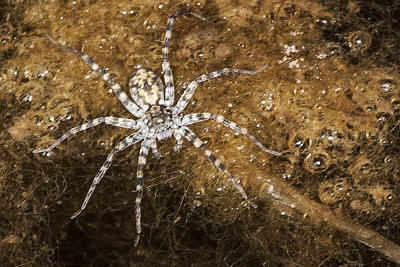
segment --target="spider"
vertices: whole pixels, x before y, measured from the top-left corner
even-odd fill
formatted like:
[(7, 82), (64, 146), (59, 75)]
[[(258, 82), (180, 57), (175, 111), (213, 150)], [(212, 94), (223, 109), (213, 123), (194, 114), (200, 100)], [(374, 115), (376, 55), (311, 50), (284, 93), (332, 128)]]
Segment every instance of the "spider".
[(277, 156), (282, 155), (278, 152), (269, 150), (254, 137), (247, 129), (232, 122), (219, 115), (205, 112), (182, 115), (183, 111), (192, 97), (198, 84), (228, 73), (254, 75), (267, 68), (266, 65), (254, 71), (232, 68), (225, 68), (201, 75), (191, 82), (174, 106), (174, 90), (173, 78), (168, 57), (170, 43), (174, 21), (180, 16), (191, 15), (205, 21), (203, 17), (191, 11), (183, 9), (174, 15), (168, 18), (162, 52), (162, 71), (164, 78), (165, 90), (161, 79), (149, 68), (140, 67), (132, 74), (129, 84), (131, 99), (123, 92), (120, 85), (114, 81), (105, 70), (98, 65), (87, 55), (71, 47), (61, 45), (49, 35), (45, 35), (51, 42), (60, 48), (74, 53), (82, 58), (85, 63), (89, 65), (91, 69), (99, 74), (105, 81), (109, 83), (113, 91), (124, 107), (138, 119), (110, 117), (100, 117), (69, 130), (48, 148), (34, 150), (33, 153), (49, 153), (62, 142), (70, 136), (103, 123), (118, 127), (135, 130), (136, 131), (125, 138), (113, 148), (95, 177), (80, 208), (70, 219), (76, 218), (86, 207), (97, 185), (101, 180), (110, 166), (115, 155), (127, 148), (141, 141), (137, 169), (137, 184), (136, 188), (135, 213), (136, 233), (135, 246), (138, 244), (141, 232), (141, 204), (143, 192), (143, 171), (150, 148), (156, 157), (162, 157), (158, 150), (156, 140), (160, 141), (174, 136), (176, 142), (175, 151), (179, 151), (183, 143), (182, 137), (186, 138), (197, 148), (201, 149), (213, 164), (228, 177), (228, 181), (232, 183), (250, 205), (256, 208), (255, 204), (249, 200), (247, 195), (239, 182), (214, 155), (206, 146), (187, 126), (193, 124), (208, 120), (213, 120), (237, 132), (244, 134), (262, 150), (267, 153)]

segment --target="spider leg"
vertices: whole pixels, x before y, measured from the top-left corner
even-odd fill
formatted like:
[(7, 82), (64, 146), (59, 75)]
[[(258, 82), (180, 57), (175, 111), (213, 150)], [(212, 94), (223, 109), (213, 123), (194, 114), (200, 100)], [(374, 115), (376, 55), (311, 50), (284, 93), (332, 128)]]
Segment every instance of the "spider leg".
[(181, 135), (175, 131), (173, 134), (175, 138), (177, 143), (174, 147), (174, 151), (175, 151), (179, 152), (182, 147), (183, 142), (182, 137), (182, 135)]
[(270, 154), (277, 156), (281, 156), (281, 154), (282, 153), (267, 149), (261, 142), (257, 140), (255, 136), (254, 136), (245, 128), (237, 124), (226, 119), (222, 116), (217, 114), (207, 113), (192, 113), (194, 114), (189, 114), (184, 116), (182, 120), (182, 124), (184, 125), (188, 125), (200, 122), (207, 120), (212, 119), (233, 130), (243, 134), (245, 135), (252, 141), (263, 151)]
[(234, 178), (234, 177), (231, 173), (227, 171), (225, 165), (222, 164), (212, 153), (206, 146), (204, 142), (199, 139), (188, 127), (184, 126), (183, 126), (178, 129), (179, 133), (192, 143), (194, 146), (203, 150), (205, 154), (216, 167), (222, 172), (228, 176), (228, 181), (230, 181), (236, 188), (241, 194), (244, 199), (252, 206), (257, 209), (257, 207), (253, 202), (249, 200), (247, 195), (244, 190), (240, 184), (240, 182)]
[(183, 111), (192, 97), (199, 83), (204, 82), (217, 77), (230, 73), (234, 73), (250, 75), (254, 75), (267, 68), (267, 65), (264, 66), (254, 71), (250, 71), (241, 69), (230, 68), (226, 68), (202, 75), (198, 77), (189, 84), (187, 89), (184, 92), (178, 101), (176, 105), (177, 111), (179, 113)]
[(102, 68), (97, 64), (87, 55), (71, 47), (61, 45), (61, 44), (50, 36), (51, 35), (46, 34), (46, 37), (54, 44), (60, 48), (68, 51), (74, 53), (79, 56), (90, 66), (92, 70), (97, 72), (104, 80), (110, 84), (113, 91), (116, 95), (125, 108), (135, 116), (140, 117), (143, 115), (144, 111), (132, 101), (128, 97), (122, 90), (120, 85), (114, 81), (114, 79), (110, 77), (108, 73)]
[(142, 142), (141, 147), (139, 153), (138, 161), (137, 174), (136, 200), (135, 202), (136, 204), (135, 214), (136, 220), (136, 226), (137, 236), (135, 240), (135, 247), (138, 243), (140, 238), (141, 230), (141, 203), (143, 192), (143, 170), (146, 163), (146, 158), (147, 156), (152, 143), (156, 141), (152, 140), (147, 140), (147, 139)]
[(161, 158), (162, 156), (162, 154), (158, 151), (157, 146), (156, 140), (154, 140), (151, 144), (152, 153), (154, 154), (156, 158)]
[(70, 218), (73, 219), (79, 215), (86, 207), (97, 185), (101, 180), (104, 177), (105, 173), (111, 165), (114, 155), (128, 147), (133, 145), (143, 139), (142, 135), (138, 133), (133, 133), (127, 137), (116, 146), (107, 157), (106, 161), (104, 163), (94, 178), (92, 183), (88, 191), (85, 199), (80, 209), (75, 213), (74, 212), (73, 216)]
[(45, 149), (38, 149), (33, 151), (33, 153), (40, 153), (45, 152), (43, 153), (49, 152), (59, 145), (59, 144), (72, 135), (73, 135), (77, 133), (96, 126), (102, 123), (104, 123), (112, 125), (118, 127), (131, 129), (135, 129), (137, 128), (136, 121), (134, 120), (129, 119), (125, 118), (107, 117), (100, 117), (102, 118), (97, 118), (89, 122), (83, 124), (79, 126), (73, 128), (69, 130), (54, 143), (49, 147)]
[(195, 13), (182, 10), (173, 16), (170, 16), (167, 21), (166, 31), (162, 51), (162, 71), (164, 75), (165, 87), (166, 85), (165, 92), (165, 104), (169, 107), (173, 105), (174, 99), (174, 90), (173, 77), (172, 73), (168, 59), (169, 46), (172, 34), (173, 25), (176, 18), (182, 16), (186, 14), (190, 14), (202, 20), (206, 19)]

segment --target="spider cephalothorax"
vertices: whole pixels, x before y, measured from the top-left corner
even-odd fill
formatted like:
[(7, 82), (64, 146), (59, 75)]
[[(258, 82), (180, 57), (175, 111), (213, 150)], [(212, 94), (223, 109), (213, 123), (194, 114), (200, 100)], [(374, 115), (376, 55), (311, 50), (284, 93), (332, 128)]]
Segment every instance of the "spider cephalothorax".
[(138, 243), (141, 231), (141, 208), (143, 171), (150, 148), (155, 156), (161, 156), (157, 149), (157, 140), (162, 140), (174, 136), (177, 143), (175, 150), (179, 150), (183, 143), (182, 136), (191, 142), (196, 148), (200, 148), (215, 166), (222, 172), (227, 175), (228, 179), (237, 189), (245, 200), (253, 206), (257, 207), (248, 198), (240, 183), (213, 154), (206, 146), (187, 126), (193, 124), (207, 120), (214, 120), (223, 125), (245, 135), (265, 152), (279, 157), (280, 153), (269, 150), (244, 128), (230, 121), (219, 115), (205, 112), (182, 115), (183, 111), (192, 97), (199, 83), (230, 73), (253, 75), (265, 69), (267, 65), (253, 71), (231, 68), (225, 68), (199, 76), (190, 83), (174, 106), (175, 91), (172, 73), (168, 59), (168, 50), (174, 21), (177, 17), (189, 14), (204, 20), (201, 16), (186, 10), (182, 10), (175, 15), (168, 18), (162, 53), (162, 66), (165, 88), (160, 78), (149, 68), (139, 68), (133, 73), (129, 83), (129, 89), (132, 100), (122, 91), (121, 86), (112, 79), (105, 70), (95, 63), (89, 56), (71, 47), (63, 46), (48, 35), (50, 41), (61, 48), (79, 55), (84, 61), (106, 81), (110, 84), (113, 91), (124, 107), (137, 118), (136, 120), (126, 118), (104, 117), (98, 118), (71, 129), (67, 132), (48, 148), (35, 150), (34, 153), (48, 153), (71, 135), (103, 123), (115, 126), (134, 130), (134, 132), (125, 138), (113, 148), (97, 174), (94, 178), (81, 207), (71, 218), (77, 217), (86, 207), (97, 185), (101, 180), (110, 166), (115, 155), (119, 152), (141, 141), (137, 167), (136, 208), (136, 226), (137, 236), (134, 244)]
[(171, 109), (167, 107), (160, 105), (152, 105), (149, 110), (145, 113), (143, 122), (148, 126), (150, 132), (154, 132), (154, 133), (158, 140), (162, 140), (171, 137), (173, 131), (178, 127), (181, 117), (182, 116), (175, 116), (173, 117)]

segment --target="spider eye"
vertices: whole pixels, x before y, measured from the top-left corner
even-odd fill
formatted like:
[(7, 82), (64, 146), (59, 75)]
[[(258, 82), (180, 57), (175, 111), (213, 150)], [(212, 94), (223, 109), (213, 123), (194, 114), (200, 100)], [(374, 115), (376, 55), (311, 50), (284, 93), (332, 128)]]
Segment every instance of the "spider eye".
[(130, 93), (134, 101), (144, 109), (147, 105), (154, 105), (161, 101), (165, 100), (163, 94), (164, 88), (161, 80), (151, 69), (145, 68), (140, 68), (135, 72), (133, 73), (131, 78), (129, 82)]

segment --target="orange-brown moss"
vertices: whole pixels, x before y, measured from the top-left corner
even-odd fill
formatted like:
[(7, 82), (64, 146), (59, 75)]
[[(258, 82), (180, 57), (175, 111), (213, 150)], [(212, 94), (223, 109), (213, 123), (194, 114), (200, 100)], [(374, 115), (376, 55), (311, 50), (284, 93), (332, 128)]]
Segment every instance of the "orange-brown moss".
[[(316, 1), (161, 1), (154, 2), (137, 1), (16, 1), (0, 7), (1, 22), (0, 33), (0, 119), (5, 127), (0, 132), (1, 147), (0, 162), (0, 264), (59, 265), (149, 265), (194, 263), (200, 265), (292, 265), (300, 262), (304, 265), (391, 264), (381, 253), (372, 255), (369, 248), (355, 241), (351, 234), (344, 234), (323, 224), (314, 224), (310, 216), (263, 196), (258, 187), (272, 177), (284, 180), (308, 199), (324, 205), (327, 209), (373, 230), (399, 245), (399, 137), (400, 77), (395, 67), (399, 62), (399, 28), (379, 3), (366, 6), (360, 1), (326, 1), (324, 6)], [(124, 87), (134, 67), (140, 64), (160, 72), (162, 39), (167, 17), (175, 13), (180, 3), (191, 3), (196, 11), (208, 19), (204, 22), (192, 17), (178, 19), (174, 27), (170, 55), (178, 98), (189, 82), (201, 74), (228, 66), (252, 69), (268, 64), (268, 69), (254, 76), (229, 75), (200, 85), (186, 112), (215, 112), (246, 127), (268, 147), (284, 153), (281, 159), (263, 154), (247, 139), (213, 122), (205, 122), (192, 127), (241, 182), (250, 198), (258, 198), (259, 209), (248, 209), (238, 193), (201, 153), (188, 145), (178, 153), (173, 152), (173, 140), (160, 143), (160, 150), (166, 155), (160, 161), (150, 156), (145, 172), (145, 190), (143, 213), (144, 237), (138, 248), (132, 246), (135, 233), (134, 194), (137, 148), (121, 153), (91, 199), (88, 208), (76, 222), (69, 219), (79, 206), (93, 177), (113, 145), (130, 131), (103, 126), (81, 133), (62, 144), (49, 159), (32, 154), (31, 150), (48, 145), (70, 128), (100, 116), (130, 117), (103, 81), (75, 56), (55, 47), (44, 36), (49, 34), (62, 43), (81, 49), (102, 66), (107, 67)], [(398, 14), (399, 6), (390, 6), (389, 13)]]

